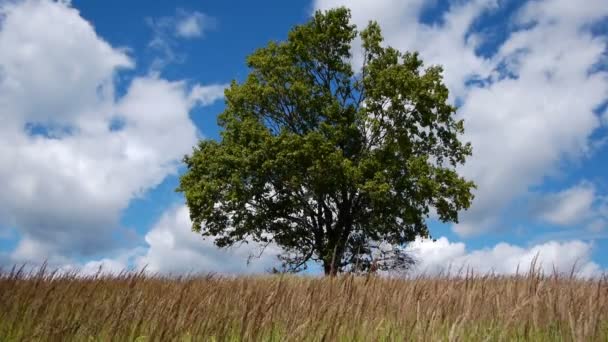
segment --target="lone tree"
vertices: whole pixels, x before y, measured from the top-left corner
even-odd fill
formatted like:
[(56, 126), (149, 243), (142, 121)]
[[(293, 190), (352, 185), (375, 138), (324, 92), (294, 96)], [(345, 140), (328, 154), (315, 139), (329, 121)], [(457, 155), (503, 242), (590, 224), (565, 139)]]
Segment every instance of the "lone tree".
[[(323, 12), (318, 11), (308, 23), (293, 28), (284, 42), (271, 42), (248, 57), (247, 62), (251, 72), (243, 83), (233, 82), (225, 92), (226, 108), (217, 119), (222, 129), (220, 141), (203, 140), (185, 160), (188, 170), (181, 178), (178, 190), (184, 193), (195, 231), (205, 236), (213, 236), (218, 247), (226, 247), (241, 242), (274, 243), (282, 248), (281, 258), (284, 270), (295, 272), (305, 269), (308, 261), (322, 262), (326, 274), (334, 275), (344, 271), (362, 271), (406, 268), (413, 262), (403, 248), (418, 236), (429, 237), (426, 220), (432, 207), (441, 221), (457, 222), (459, 210), (468, 208), (471, 204), (473, 183), (459, 176), (455, 169), (471, 154), (471, 147), (457, 139), (463, 132), (463, 121), (454, 119), (456, 109), (448, 103), (448, 90), (442, 81), (442, 67), (434, 66), (425, 68), (417, 53), (404, 53), (384, 45), (379, 25), (372, 21), (360, 34), (350, 22), (350, 11), (344, 7)], [(362, 44), (362, 68), (355, 74), (351, 60), (351, 45), (359, 33)]]

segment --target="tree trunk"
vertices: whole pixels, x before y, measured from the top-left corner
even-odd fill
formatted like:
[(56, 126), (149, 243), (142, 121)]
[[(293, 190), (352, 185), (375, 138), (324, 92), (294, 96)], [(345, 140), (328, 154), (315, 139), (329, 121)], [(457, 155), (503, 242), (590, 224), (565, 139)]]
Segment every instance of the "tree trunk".
[(338, 268), (339, 268), (336, 264), (338, 263), (336, 262), (335, 261), (333, 266), (331, 260), (328, 261), (325, 261), (323, 267), (324, 265), (324, 272), (325, 276), (330, 276), (334, 277), (337, 276), (338, 272)]
[(340, 266), (342, 259), (343, 250), (336, 245), (332, 250), (331, 254), (326, 256), (326, 258), (323, 262), (325, 276), (336, 276), (340, 270)]

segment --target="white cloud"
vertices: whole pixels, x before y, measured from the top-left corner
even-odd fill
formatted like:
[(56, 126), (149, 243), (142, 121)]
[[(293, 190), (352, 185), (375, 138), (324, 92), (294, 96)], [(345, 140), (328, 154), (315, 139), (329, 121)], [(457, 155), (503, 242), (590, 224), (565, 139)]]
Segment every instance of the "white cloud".
[[(147, 234), (145, 238), (148, 248), (146, 253), (137, 258), (136, 263), (138, 269), (147, 266), (146, 270), (150, 272), (173, 273), (201, 273), (214, 272), (227, 274), (244, 273), (261, 273), (274, 266), (280, 266), (276, 256), (280, 251), (276, 246), (270, 245), (262, 252), (261, 246), (254, 243), (238, 245), (225, 249), (220, 249), (214, 245), (212, 239), (202, 237), (191, 231), (191, 223), (187, 207), (183, 205), (168, 210)], [(255, 256), (248, 265), (247, 261), (251, 255)]]
[(217, 20), (214, 18), (198, 11), (187, 11), (178, 7), (174, 16), (166, 16), (158, 18), (147, 18), (148, 23), (153, 30), (155, 35), (153, 41), (160, 40), (168, 41), (172, 38), (183, 38), (187, 39), (194, 38), (199, 38), (204, 36), (206, 32), (215, 28), (217, 24)]
[(212, 29), (217, 24), (215, 19), (197, 11), (191, 12), (187, 12), (183, 10), (178, 10), (176, 19), (175, 34), (180, 37), (185, 38), (195, 38), (203, 36), (206, 30)]
[(225, 88), (228, 86), (226, 85), (213, 85), (205, 86), (195, 85), (190, 92), (190, 100), (195, 104), (199, 104), (204, 106), (209, 105), (223, 97)]
[(122, 51), (112, 48), (108, 43), (97, 37), (92, 26), (81, 18), (76, 10), (48, 1), (25, 1), (14, 3), (3, 3), (0, 11), (2, 20), (0, 28), (0, 86), (2, 90), (0, 97), (4, 119), (8, 119), (12, 129), (16, 129), (15, 125), (30, 121), (63, 125), (90, 110), (91, 105), (97, 106), (102, 103), (97, 88), (103, 95), (111, 97), (111, 85), (113, 74), (116, 70), (133, 67), (133, 61)]
[(133, 198), (156, 186), (168, 175), (176, 173), (179, 161), (197, 141), (197, 130), (188, 115), (194, 106), (211, 103), (221, 97), (221, 86), (191, 86), (181, 81), (171, 81), (152, 75), (132, 79), (123, 96), (116, 96), (114, 85), (117, 71), (135, 66), (133, 60), (121, 49), (113, 47), (96, 35), (92, 26), (79, 15), (78, 11), (61, 2), (31, 0), (1, 3), (0, 48), (0, 109), (3, 123), (0, 127), (0, 183), (5, 186), (0, 194), (0, 226), (16, 227), (21, 238), (11, 257), (15, 262), (46, 259), (59, 263), (68, 263), (71, 257), (95, 255), (115, 248), (126, 232), (119, 229), (120, 213)]
[(595, 189), (591, 184), (583, 183), (554, 194), (546, 195), (539, 204), (539, 211), (538, 216), (544, 221), (558, 225), (564, 225), (564, 226), (576, 224), (588, 220), (594, 216), (593, 207), (596, 198)]
[(551, 241), (525, 248), (504, 243), (500, 243), (491, 248), (468, 251), (465, 244), (461, 242), (450, 242), (445, 236), (434, 241), (426, 239), (418, 239), (407, 248), (419, 261), (414, 271), (414, 275), (422, 274), (427, 275), (445, 274), (449, 272), (453, 275), (461, 271), (466, 273), (467, 269), (477, 274), (486, 274), (490, 272), (497, 274), (513, 275), (517, 272), (520, 274), (528, 272), (536, 259), (535, 269), (547, 274), (552, 274), (554, 270), (560, 273), (569, 273), (574, 269), (577, 275), (584, 277), (601, 275), (603, 271), (597, 263), (591, 262), (592, 244), (576, 240), (564, 242)]
[[(260, 253), (260, 245), (243, 245), (227, 249), (220, 249), (213, 245), (212, 240), (203, 239), (192, 232), (187, 208), (183, 205), (169, 209), (146, 235), (147, 247), (143, 247), (121, 254), (115, 259), (105, 259), (90, 262), (82, 266), (65, 265), (62, 270), (83, 270), (87, 274), (95, 274), (101, 265), (103, 270), (114, 273), (132, 267), (139, 271), (145, 266), (148, 273), (176, 274), (218, 273), (225, 274), (261, 273), (279, 264), (275, 256), (281, 251), (275, 246), (269, 246), (260, 257), (252, 259), (251, 264), (247, 265), (249, 255)], [(605, 271), (591, 259), (593, 244), (576, 240), (562, 241), (550, 241), (526, 247), (517, 246), (502, 242), (492, 247), (474, 250), (468, 250), (465, 242), (450, 242), (445, 236), (435, 240), (419, 238), (408, 246), (407, 250), (418, 262), (407, 276), (448, 274), (453, 275), (467, 271), (482, 275), (492, 273), (502, 275), (524, 274), (530, 271), (532, 265), (538, 270), (546, 274), (558, 273), (567, 274), (574, 270), (576, 275), (582, 277), (599, 276)]]
[[(483, 57), (476, 51), (490, 34), (492, 27), (482, 33), (472, 32), (475, 21), (487, 13), (501, 10), (504, 1), (476, 0), (465, 2), (450, 2), (450, 9), (443, 14), (441, 23), (425, 24), (418, 20), (422, 11), (434, 3), (417, 0), (403, 1), (369, 1), (317, 0), (314, 7), (324, 9), (344, 5), (352, 10), (353, 20), (361, 29), (370, 20), (377, 20), (383, 30), (387, 44), (403, 50), (418, 50), (427, 64), (443, 64), (445, 71), (445, 79), (453, 98), (461, 98), (462, 104), (458, 115), (465, 120), (465, 140), (473, 143), (473, 155), (461, 170), (464, 175), (477, 183), (476, 198), (471, 209), (461, 215), (461, 223), (454, 226), (454, 230), (463, 236), (495, 229), (504, 211), (515, 198), (525, 195), (530, 187), (541, 184), (545, 176), (553, 176), (564, 158), (577, 159), (587, 155), (593, 143), (588, 139), (601, 123), (594, 110), (608, 98), (608, 73), (595, 67), (600, 63), (606, 63), (605, 54), (608, 36), (591, 34), (590, 28), (594, 21), (608, 17), (608, 8), (603, 0), (590, 0), (583, 7), (569, 0), (527, 1), (506, 26), (514, 29), (503, 42), (499, 42), (496, 52), (488, 50)], [(465, 84), (470, 79), (482, 80), (483, 86)]]
[(178, 39), (191, 39), (204, 37), (206, 32), (215, 28), (218, 20), (203, 13), (195, 11), (189, 12), (182, 9), (177, 9), (175, 15), (156, 18), (147, 18), (146, 20), (153, 33), (153, 37), (149, 43), (149, 47), (161, 53), (153, 62), (151, 68), (156, 71), (160, 70), (169, 63), (182, 63), (186, 57), (184, 54), (178, 52)]
[[(73, 274), (79, 276), (108, 275), (117, 275), (124, 272), (140, 272), (141, 270), (133, 267), (134, 260), (136, 257), (144, 252), (142, 246), (128, 250), (123, 250), (118, 253), (117, 252), (113, 258), (108, 257), (97, 260), (93, 260), (83, 263), (76, 263), (52, 264), (47, 267), (47, 270), (52, 271), (56, 271), (60, 274)], [(24, 265), (34, 271), (38, 269), (42, 265), (38, 264)]]

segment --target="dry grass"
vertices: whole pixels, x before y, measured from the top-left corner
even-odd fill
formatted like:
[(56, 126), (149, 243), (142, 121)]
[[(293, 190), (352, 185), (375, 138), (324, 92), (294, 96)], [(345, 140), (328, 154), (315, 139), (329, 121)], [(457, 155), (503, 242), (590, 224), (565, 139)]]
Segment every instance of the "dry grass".
[(74, 274), (59, 275), (42, 271), (35, 274), (27, 274), (15, 270), (0, 273), (0, 341), (37, 340), (76, 341), (146, 341), (253, 340), (284, 341), (319, 340), (362, 341), (425, 340), (432, 341), (455, 340), (464, 341), (487, 340), (608, 341), (608, 279), (578, 280), (570, 276), (542, 276), (536, 273), (513, 277), (477, 276), (422, 278), (406, 280), (345, 276), (334, 278), (322, 278), (287, 276), (267, 276), (230, 278), (213, 276), (172, 278), (129, 273), (113, 276), (78, 277)]

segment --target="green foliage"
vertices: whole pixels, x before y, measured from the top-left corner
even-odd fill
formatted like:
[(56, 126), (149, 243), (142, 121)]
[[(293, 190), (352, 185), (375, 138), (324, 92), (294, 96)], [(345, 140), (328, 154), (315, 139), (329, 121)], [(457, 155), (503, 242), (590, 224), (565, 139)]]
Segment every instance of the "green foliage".
[(425, 68), (417, 53), (404, 53), (382, 45), (382, 34), (377, 23), (371, 22), (360, 34), (363, 51), (363, 66), (354, 73), (351, 58), (352, 43), (359, 33), (350, 22), (350, 12), (343, 7), (317, 14), (307, 23), (293, 28), (284, 42), (272, 42), (252, 54), (246, 61), (251, 71), (244, 83), (233, 82), (225, 92), (226, 108), (217, 120), (222, 128), (221, 141), (203, 140), (185, 160), (188, 170), (182, 177), (178, 191), (184, 192), (193, 224), (193, 230), (205, 236), (213, 236), (218, 247), (229, 246), (240, 241), (275, 242), (286, 252), (281, 256), (286, 270), (299, 271), (311, 260), (322, 262), (326, 273), (354, 270), (364, 271), (378, 267), (385, 269), (409, 266), (413, 261), (403, 253), (403, 246), (418, 236), (429, 236), (426, 220), (432, 207), (443, 222), (458, 222), (458, 211), (470, 207), (474, 184), (458, 175), (455, 168), (471, 154), (471, 147), (457, 139), (463, 132), (463, 122), (455, 119), (455, 108), (448, 103), (448, 90), (442, 81), (442, 68), (437, 66)]

